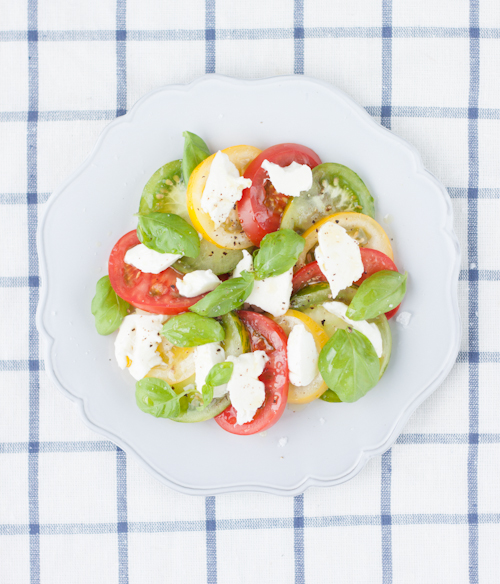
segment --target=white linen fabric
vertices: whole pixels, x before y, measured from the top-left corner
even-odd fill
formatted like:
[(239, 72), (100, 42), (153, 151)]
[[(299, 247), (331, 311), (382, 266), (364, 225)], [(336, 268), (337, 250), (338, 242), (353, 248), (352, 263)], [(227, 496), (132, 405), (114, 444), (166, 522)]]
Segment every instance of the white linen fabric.
[[(285, 0), (241, 2), (231, 0), (0, 0), (0, 582), (8, 584), (139, 583), (385, 583), (499, 583), (500, 577), (500, 245), (500, 8), (497, 0)], [(206, 498), (181, 495), (154, 480), (120, 449), (84, 427), (70, 402), (61, 396), (46, 377), (35, 319), (40, 282), (35, 238), (39, 216), (53, 189), (82, 162), (106, 124), (127, 111), (146, 91), (170, 83), (185, 83), (211, 71), (248, 79), (283, 74), (306, 74), (335, 84), (364, 106), (375, 119), (416, 146), (426, 165), (447, 187), (454, 204), (455, 226), (463, 251), (459, 290), (463, 329), (462, 348), (449, 378), (417, 411), (392, 449), (374, 460), (351, 482), (331, 489), (314, 488), (293, 499), (261, 494), (233, 494)]]

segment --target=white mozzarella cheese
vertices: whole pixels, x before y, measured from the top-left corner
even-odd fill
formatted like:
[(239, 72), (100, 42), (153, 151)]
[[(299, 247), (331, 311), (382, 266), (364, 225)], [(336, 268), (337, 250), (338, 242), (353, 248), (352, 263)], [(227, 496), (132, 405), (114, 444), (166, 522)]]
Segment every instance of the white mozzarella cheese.
[(355, 239), (351, 238), (343, 227), (332, 221), (325, 224), (318, 230), (318, 246), (315, 251), (315, 256), (321, 270), (328, 280), (331, 290), (334, 299), (340, 291), (348, 287), (362, 276), (363, 270), (363, 265), (359, 246)]
[[(195, 379), (196, 389), (201, 393), (203, 385), (205, 384), (206, 377), (214, 365), (224, 362), (225, 358), (225, 352), (220, 343), (215, 342), (195, 347), (194, 351), (195, 369)], [(227, 384), (214, 387), (214, 398), (221, 397), (227, 393)]]
[(192, 298), (204, 293), (214, 290), (221, 282), (211, 269), (206, 270), (196, 270), (185, 275), (182, 279), (177, 278), (176, 285), (180, 295), (185, 297)]
[(243, 190), (251, 186), (252, 181), (240, 176), (238, 169), (230, 160), (226, 153), (218, 151), (213, 160), (203, 193), (201, 199), (201, 207), (204, 212), (208, 213), (217, 228), (225, 221), (237, 202), (241, 199)]
[(296, 324), (288, 336), (287, 349), (290, 382), (296, 386), (303, 387), (309, 385), (315, 378), (318, 374), (318, 359), (319, 355), (316, 346), (313, 335), (307, 330), (303, 324)]
[(265, 384), (257, 379), (262, 373), (269, 358), (264, 351), (256, 351), (252, 353), (247, 353), (237, 357), (229, 356), (227, 361), (234, 363), (234, 368), (230, 380), (227, 385), (232, 406), (235, 408), (237, 415), (237, 425), (242, 425), (253, 420), (257, 410), (264, 403), (265, 397)]
[(147, 247), (143, 244), (135, 246), (127, 251), (124, 258), (125, 263), (133, 266), (145, 273), (157, 274), (172, 266), (182, 255), (166, 253), (160, 253)]
[(150, 369), (160, 364), (162, 361), (161, 357), (156, 350), (161, 340), (160, 332), (162, 328), (163, 322), (167, 319), (162, 315), (157, 315), (133, 314), (125, 317), (119, 329), (118, 334), (115, 340), (115, 356), (120, 368), (125, 369), (129, 363), (129, 373), (137, 380), (143, 379)]
[[(286, 272), (277, 276), (266, 278), (262, 280), (255, 280), (252, 291), (246, 302), (258, 307), (274, 316), (281, 316), (285, 314), (289, 308), (292, 291), (293, 267)], [(233, 277), (239, 277), (242, 271), (253, 271), (252, 256), (245, 250), (243, 250), (244, 257), (238, 264), (233, 273)]]
[(261, 167), (268, 172), (270, 181), (278, 193), (293, 197), (300, 196), (301, 191), (308, 191), (311, 187), (313, 182), (312, 169), (307, 165), (298, 163), (294, 161), (286, 167), (282, 167), (267, 160), (263, 160)]

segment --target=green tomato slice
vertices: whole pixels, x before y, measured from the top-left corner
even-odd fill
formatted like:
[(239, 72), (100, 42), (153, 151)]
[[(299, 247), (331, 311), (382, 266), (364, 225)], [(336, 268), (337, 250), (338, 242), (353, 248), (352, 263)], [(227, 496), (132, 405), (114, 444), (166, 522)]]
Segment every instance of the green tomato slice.
[(313, 184), (310, 190), (302, 193), (299, 197), (291, 198), (283, 214), (280, 228), (287, 228), (302, 233), (323, 218), (337, 212), (358, 212), (368, 215), (373, 218), (375, 213), (374, 200), (366, 186), (358, 175), (346, 166), (334, 163), (325, 163), (313, 168)]
[[(187, 209), (186, 194), (186, 186), (181, 177), (181, 160), (175, 160), (164, 165), (153, 174), (145, 186), (140, 200), (139, 213), (148, 214), (153, 212), (172, 213), (180, 216), (192, 225)], [(185, 274), (197, 270), (212, 270), (214, 274), (219, 275), (230, 272), (234, 269), (243, 256), (241, 250), (225, 250), (218, 247), (203, 238), (200, 243), (200, 254), (195, 258), (183, 257), (172, 266), (178, 271)]]
[[(332, 300), (332, 296), (330, 287), (328, 283), (316, 283), (304, 287), (291, 298), (290, 304), (290, 308), (302, 311), (307, 308), (315, 307), (316, 306)], [(340, 291), (335, 300), (350, 304), (358, 288), (352, 287), (347, 288), (347, 289)]]
[(241, 250), (232, 250), (220, 248), (203, 238), (200, 242), (200, 254), (195, 258), (184, 257), (179, 260), (172, 266), (177, 270), (183, 273), (188, 273), (197, 270), (206, 270), (211, 269), (215, 275), (225, 274), (233, 271), (239, 261), (243, 258), (243, 254)]
[[(197, 409), (202, 402), (198, 393), (192, 393), (180, 399), (180, 412), (178, 416), (170, 419), (176, 422), (185, 423), (194, 423), (206, 421), (218, 415), (230, 405), (229, 395), (226, 395), (221, 398), (214, 399), (207, 407), (202, 410)], [(195, 377), (194, 375), (186, 380), (173, 386), (176, 393), (180, 393), (184, 391), (195, 384)]]
[(139, 213), (144, 214), (148, 214), (153, 212), (170, 213), (177, 214), (190, 223), (186, 202), (186, 186), (181, 177), (181, 160), (175, 160), (164, 165), (153, 174), (145, 186), (141, 198), (139, 208)]
[(294, 295), (291, 299), (289, 308), (301, 311), (301, 310), (333, 300), (330, 287), (328, 283), (317, 283), (306, 286)]
[(221, 345), (223, 347), (227, 356), (231, 355), (232, 356), (237, 357), (244, 353), (250, 352), (250, 338), (247, 330), (237, 315), (233, 312), (230, 312), (220, 317), (220, 320), (225, 332), (225, 338)]

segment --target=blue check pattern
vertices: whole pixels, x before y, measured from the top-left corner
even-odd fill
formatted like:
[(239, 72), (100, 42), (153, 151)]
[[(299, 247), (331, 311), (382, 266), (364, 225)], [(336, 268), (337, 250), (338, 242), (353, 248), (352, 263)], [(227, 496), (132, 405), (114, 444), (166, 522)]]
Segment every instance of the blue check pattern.
[[(500, 421), (499, 250), (494, 229), (500, 217), (500, 81), (500, 11), (495, 0), (472, 0), (451, 6), (423, 1), (418, 6), (399, 0), (337, 2), (326, 0), (256, 0), (253, 12), (226, 0), (188, 0), (180, 7), (177, 1), (93, 0), (79, 6), (57, 0), (22, 0), (4, 7), (0, 33), (0, 76), (9, 86), (0, 98), (0, 213), (3, 235), (0, 247), (0, 303), (5, 337), (0, 340), (0, 577), (1, 583), (160, 582), (272, 582), (493, 583), (500, 582)], [(429, 168), (446, 184), (455, 207), (455, 226), (462, 244), (463, 261), (459, 285), (464, 337), (456, 365), (446, 383), (419, 410), (394, 446), (347, 485), (329, 489), (312, 489), (292, 499), (244, 494), (192, 498), (175, 493), (152, 480), (119, 448), (82, 427), (71, 405), (57, 395), (46, 377), (35, 319), (40, 283), (36, 240), (39, 212), (59, 181), (79, 164), (107, 122), (125, 114), (138, 97), (159, 84), (187, 82), (203, 73), (223, 73), (242, 77), (292, 73), (320, 77), (345, 89), (385, 126), (418, 145)], [(436, 62), (442, 63), (441, 74), (454, 70), (453, 85), (441, 86), (439, 75), (431, 75)], [(412, 83), (426, 58), (426, 92)]]

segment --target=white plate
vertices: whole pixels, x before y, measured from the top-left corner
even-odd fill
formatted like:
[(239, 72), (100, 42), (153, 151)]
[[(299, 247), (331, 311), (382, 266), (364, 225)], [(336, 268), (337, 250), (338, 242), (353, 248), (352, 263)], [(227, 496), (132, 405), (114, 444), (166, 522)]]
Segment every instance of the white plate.
[[(460, 327), (457, 296), (460, 250), (452, 228), (452, 204), (443, 186), (424, 169), (416, 149), (373, 121), (366, 112), (338, 89), (319, 81), (299, 76), (245, 81), (210, 74), (187, 86), (165, 86), (143, 97), (128, 114), (115, 120), (105, 129), (88, 159), (51, 197), (38, 233), (42, 270), (42, 288), (37, 323), (45, 343), (45, 367), (60, 390), (75, 402), (85, 423), (120, 446), (162, 482), (184, 493), (203, 495), (248, 490), (293, 496), (311, 486), (328, 486), (343, 483), (358, 473), (370, 457), (383, 453), (394, 442), (414, 409), (442, 383), (455, 361), (459, 347)], [(355, 404), (330, 404), (319, 400), (296, 412), (287, 409), (280, 421), (263, 436), (238, 437), (222, 431), (214, 421), (197, 424), (180, 424), (146, 415), (136, 407), (132, 377), (118, 368), (113, 356), (113, 336), (99, 337), (89, 308), (97, 279), (106, 273), (108, 256), (117, 239), (136, 226), (134, 217), (143, 186), (154, 171), (168, 161), (181, 157), (184, 129), (200, 134), (213, 151), (237, 144), (251, 144), (263, 149), (279, 142), (297, 142), (313, 148), (322, 160), (345, 164), (360, 175), (375, 198), (377, 217), (393, 240), (396, 265), (410, 276), (403, 310), (413, 314), (407, 329), (391, 320), (394, 344), (390, 366), (378, 386)], [(278, 447), (280, 437), (288, 437), (286, 447)]]

